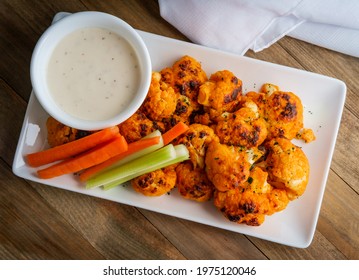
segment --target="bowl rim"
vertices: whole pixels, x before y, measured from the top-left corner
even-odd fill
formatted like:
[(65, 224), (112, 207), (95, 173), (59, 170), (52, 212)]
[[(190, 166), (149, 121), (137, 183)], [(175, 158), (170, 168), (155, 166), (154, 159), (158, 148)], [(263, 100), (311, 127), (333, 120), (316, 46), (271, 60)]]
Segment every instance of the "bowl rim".
[[(71, 14), (59, 20), (46, 29), (37, 42), (33, 51), (30, 64), (30, 77), (34, 93), (39, 102), (48, 114), (60, 122), (71, 127), (82, 130), (98, 130), (119, 124), (129, 118), (140, 106), (143, 102), (147, 94), (151, 82), (152, 66), (149, 52), (142, 38), (135, 29), (126, 22), (118, 17), (107, 13), (94, 11), (84, 11)], [(46, 80), (46, 69), (48, 62), (53, 50), (64, 37), (74, 31), (80, 29), (89, 27), (98, 27), (108, 29), (115, 32), (126, 39), (133, 48), (137, 56), (140, 67), (140, 75), (137, 93), (126, 108), (117, 115), (109, 119), (96, 121), (80, 119), (65, 112), (58, 106), (51, 96)]]

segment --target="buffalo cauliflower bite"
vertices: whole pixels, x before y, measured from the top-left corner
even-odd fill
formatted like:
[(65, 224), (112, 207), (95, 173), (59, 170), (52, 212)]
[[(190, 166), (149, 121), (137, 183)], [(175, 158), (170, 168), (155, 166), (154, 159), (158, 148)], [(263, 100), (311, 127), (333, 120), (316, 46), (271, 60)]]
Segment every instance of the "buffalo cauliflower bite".
[(212, 183), (208, 178), (204, 169), (200, 168), (193, 168), (191, 161), (187, 161), (179, 164), (176, 168), (177, 177), (177, 181), (176, 186), (179, 192), (184, 198), (200, 202), (208, 201), (213, 197), (214, 187)]
[(289, 139), (295, 138), (304, 140), (307, 143), (311, 142), (315, 140), (315, 135), (312, 129), (303, 128), (303, 107), (299, 98), (294, 94), (290, 92), (280, 92), (278, 86), (266, 82), (261, 88), (261, 92), (248, 92), (243, 98), (244, 102), (252, 101), (257, 105), (260, 116), (266, 120), (269, 132), (269, 138), (278, 137), (285, 137)]
[(201, 112), (201, 113), (194, 114), (193, 119), (194, 123), (198, 123), (203, 125), (210, 126), (210, 128), (214, 124), (210, 117), (208, 113), (205, 112)]
[(233, 189), (238, 187), (242, 184), (248, 179), (250, 171), (251, 165), (247, 152), (238, 147), (225, 145), (220, 143), (216, 141), (212, 141), (208, 146), (207, 152), (205, 158), (205, 169), (208, 177), (212, 182), (217, 190), (221, 191), (225, 191)]
[(79, 130), (72, 128), (61, 123), (52, 117), (49, 117), (46, 122), (47, 134), (47, 138), (48, 144), (52, 147), (53, 147), (67, 143), (81, 138), (90, 134), (91, 132), (87, 131)]
[(255, 102), (258, 107), (259, 112), (262, 117), (264, 116), (264, 113), (267, 100), (268, 97), (275, 92), (280, 90), (278, 86), (270, 83), (266, 83), (261, 86), (261, 87), (259, 92), (251, 91), (247, 92), (243, 97), (244, 102), (249, 100)]
[(122, 123), (118, 125), (120, 133), (124, 136), (127, 142), (130, 143), (138, 140), (156, 130), (163, 132), (165, 131), (164, 124), (161, 122), (152, 121), (147, 118), (145, 114), (138, 110), (132, 116)]
[(257, 105), (252, 101), (247, 101), (242, 108), (233, 113), (226, 114), (226, 118), (224, 118), (218, 122), (214, 129), (215, 132), (219, 138), (221, 143), (249, 148), (256, 147), (263, 143), (267, 136), (267, 125), (264, 119), (259, 116)]
[(238, 223), (244, 223), (253, 226), (260, 226), (264, 221), (266, 215), (271, 215), (274, 213), (285, 209), (289, 201), (285, 190), (273, 188), (267, 181), (268, 174), (256, 166), (250, 173), (247, 181), (243, 183), (240, 187), (229, 190), (225, 192), (216, 191), (214, 195), (214, 206), (229, 220)]
[(174, 79), (173, 72), (171, 67), (165, 67), (167, 68), (163, 68), (160, 72), (161, 76), (161, 80), (165, 83), (173, 88), (174, 86)]
[(173, 114), (176, 108), (177, 102), (178, 94), (174, 92), (174, 89), (166, 83), (161, 80), (161, 74), (157, 72), (153, 72), (150, 87), (147, 95), (141, 107), (141, 111), (150, 119), (153, 121), (163, 121), (163, 119), (168, 118)]
[(203, 70), (201, 64), (197, 60), (187, 55), (182, 57), (173, 64), (172, 69), (172, 78), (171, 78), (168, 70), (164, 73), (167, 73), (166, 80), (170, 80), (173, 79), (173, 86), (175, 91), (182, 95), (187, 96), (191, 100), (192, 104), (194, 110), (198, 110), (200, 107), (197, 101), (199, 88), (203, 83), (207, 81), (207, 75)]
[(180, 95), (176, 101), (176, 107), (174, 113), (168, 118), (163, 119), (164, 122), (167, 130), (174, 126), (175, 125), (179, 122), (182, 122), (188, 125), (190, 125), (191, 121), (191, 116), (193, 112), (193, 109), (192, 102), (187, 96), (181, 95)]
[(266, 100), (267, 97), (265, 93), (251, 91), (247, 93), (242, 97), (243, 103), (250, 102), (254, 102), (257, 106), (258, 113), (260, 117), (265, 118), (265, 114)]
[(181, 121), (187, 124), (190, 124), (190, 117), (193, 111), (192, 101), (187, 96), (181, 95), (177, 100), (176, 107), (173, 116), (178, 121), (176, 122)]
[(239, 105), (241, 100), (242, 90), (242, 81), (236, 77), (233, 73), (227, 70), (222, 70), (215, 73), (211, 75), (210, 79), (200, 87), (198, 97), (198, 102), (204, 106), (204, 110), (209, 113), (212, 120), (215, 120), (220, 117), (223, 113), (228, 112), (233, 112), (237, 109)]
[(190, 56), (184, 56), (176, 61), (171, 68), (167, 67), (160, 71), (162, 81), (173, 88), (177, 96), (172, 102), (176, 102), (175, 109), (172, 115), (162, 120), (166, 123), (166, 129), (169, 129), (179, 122), (183, 122), (188, 125), (193, 123), (193, 114), (202, 109), (202, 107), (197, 100), (199, 88), (207, 79), (206, 73), (202, 69), (200, 63)]
[(276, 85), (270, 83), (267, 83), (263, 84), (260, 90), (260, 92), (266, 94), (268, 96), (269, 96), (273, 93), (280, 90), (280, 88)]
[(169, 192), (175, 187), (177, 175), (176, 174), (175, 167), (178, 165), (170, 165), (170, 166), (142, 175), (132, 180), (131, 179), (131, 184), (135, 191), (140, 193), (146, 196), (160, 196)]
[(303, 140), (307, 143), (314, 141), (316, 138), (314, 133), (312, 129), (303, 128), (299, 130), (296, 136), (297, 139), (301, 139)]
[(303, 107), (301, 101), (298, 96), (291, 92), (276, 91), (269, 96), (266, 101), (265, 113), (269, 126), (268, 130), (269, 138), (280, 137), (284, 137), (288, 139), (292, 139), (296, 137), (297, 133), (303, 128)]
[(184, 144), (187, 148), (189, 152), (190, 157), (190, 161), (192, 162), (194, 168), (204, 168), (204, 164), (206, 151), (209, 144), (213, 141), (218, 141), (218, 137), (214, 133), (213, 129), (207, 126), (199, 124), (192, 124), (184, 134), (178, 139), (177, 138), (176, 144)]
[(270, 184), (278, 188), (281, 188), (286, 190), (290, 200), (296, 199), (304, 193), (308, 182), (310, 170), (308, 159), (302, 149), (292, 143), (288, 139), (282, 138), (274, 138), (265, 144), (268, 154), (265, 161), (259, 165), (264, 165), (265, 169), (269, 174), (268, 180)]

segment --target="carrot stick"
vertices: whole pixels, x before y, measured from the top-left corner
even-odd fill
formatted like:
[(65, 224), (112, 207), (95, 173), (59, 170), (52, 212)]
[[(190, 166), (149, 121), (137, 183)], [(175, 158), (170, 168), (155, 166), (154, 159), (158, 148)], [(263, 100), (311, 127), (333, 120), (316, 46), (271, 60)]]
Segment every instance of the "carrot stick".
[(164, 145), (166, 145), (168, 144), (183, 133), (189, 129), (189, 128), (185, 123), (181, 122), (177, 123), (177, 124), (167, 131), (162, 135), (164, 143)]
[(119, 130), (117, 126), (107, 128), (84, 137), (77, 140), (42, 151), (33, 153), (26, 155), (26, 158), (29, 165), (33, 167), (38, 167), (42, 165), (48, 164), (59, 160), (63, 160), (81, 153), (85, 151), (95, 147), (100, 144), (113, 139), (117, 135), (119, 135)]
[(128, 146), (125, 138), (121, 135), (117, 135), (116, 137), (108, 142), (101, 144), (101, 145), (83, 153), (72, 158), (62, 161), (51, 166), (37, 171), (38, 176), (42, 179), (47, 179), (63, 175), (65, 174), (74, 173), (90, 167), (105, 161), (127, 150)]
[(106, 161), (99, 164), (91, 167), (85, 170), (79, 175), (80, 181), (86, 181), (91, 177), (122, 159), (134, 153), (154, 145), (158, 144), (160, 141), (160, 136), (149, 138), (144, 138), (132, 143), (128, 144), (128, 150), (118, 155), (111, 158)]

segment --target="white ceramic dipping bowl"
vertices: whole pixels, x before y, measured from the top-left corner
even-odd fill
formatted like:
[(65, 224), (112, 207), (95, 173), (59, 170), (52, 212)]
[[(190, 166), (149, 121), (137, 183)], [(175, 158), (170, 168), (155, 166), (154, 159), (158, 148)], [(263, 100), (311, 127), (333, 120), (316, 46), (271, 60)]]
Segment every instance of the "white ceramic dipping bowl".
[[(71, 127), (82, 130), (98, 130), (119, 124), (129, 118), (140, 106), (144, 100), (148, 91), (150, 85), (152, 68), (149, 53), (142, 39), (134, 29), (128, 24), (122, 20), (112, 15), (100, 12), (78, 12), (67, 16), (50, 26), (43, 34), (38, 41), (33, 52), (31, 60), (30, 73), (31, 80), (34, 92), (38, 100), (47, 113), (60, 122)], [(140, 69), (140, 75), (137, 80), (138, 82), (138, 89), (127, 107), (109, 119), (101, 120), (84, 120), (64, 112), (56, 103), (49, 89), (47, 78), (48, 63), (55, 48), (64, 37), (78, 29), (88, 28), (94, 27), (106, 29), (117, 34), (126, 40), (131, 45), (137, 56)]]

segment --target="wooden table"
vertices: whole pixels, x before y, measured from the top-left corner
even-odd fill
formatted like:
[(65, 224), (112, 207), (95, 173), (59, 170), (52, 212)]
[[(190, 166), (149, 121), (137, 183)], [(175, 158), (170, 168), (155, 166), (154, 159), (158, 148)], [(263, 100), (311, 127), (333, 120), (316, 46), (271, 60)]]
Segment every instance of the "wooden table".
[(322, 48), (290, 38), (285, 38), (260, 53), (247, 52), (246, 56), (323, 74), (343, 80), (347, 86), (347, 98), (317, 227), (312, 244), (307, 249), (298, 249), (184, 220), (116, 203), (39, 184), (16, 177), (11, 170), (15, 151), (31, 90), (29, 67), (32, 52), (38, 38), (50, 24), (54, 15), (61, 11), (73, 12), (87, 10), (104, 11), (120, 17), (137, 29), (185, 41), (189, 40), (159, 16), (158, 1), (92, 1), (88, 0), (50, 1), (2, 0), (0, 4), (0, 122), (0, 259), (7, 259), (359, 259), (359, 114), (359, 59)]

